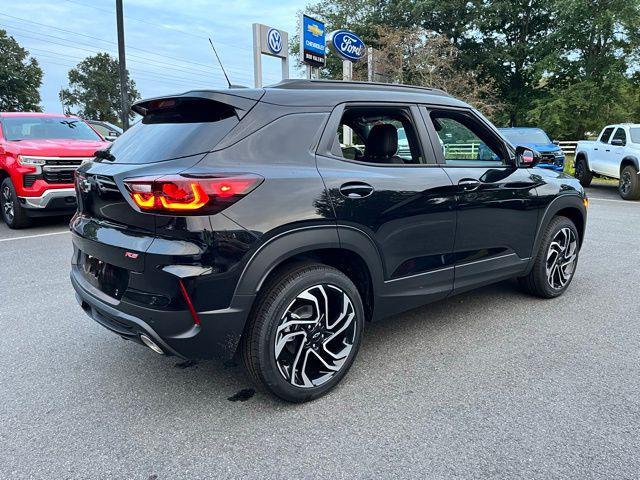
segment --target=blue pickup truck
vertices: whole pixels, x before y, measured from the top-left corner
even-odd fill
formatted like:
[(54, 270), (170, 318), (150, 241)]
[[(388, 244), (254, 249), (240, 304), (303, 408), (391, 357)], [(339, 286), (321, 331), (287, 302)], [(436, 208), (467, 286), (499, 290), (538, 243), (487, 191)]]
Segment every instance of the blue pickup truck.
[(552, 142), (544, 131), (538, 128), (520, 127), (512, 127), (510, 128), (500, 128), (499, 130), (502, 134), (512, 145), (517, 146), (519, 145), (534, 149), (541, 154), (542, 160), (538, 166), (544, 168), (548, 168), (557, 171), (564, 171), (565, 156), (560, 147)]

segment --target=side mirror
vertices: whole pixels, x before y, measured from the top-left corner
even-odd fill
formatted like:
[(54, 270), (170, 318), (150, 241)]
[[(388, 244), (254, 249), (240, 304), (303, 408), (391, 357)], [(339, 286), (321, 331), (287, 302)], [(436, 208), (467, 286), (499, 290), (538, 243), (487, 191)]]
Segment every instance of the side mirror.
[(620, 139), (615, 139), (611, 140), (611, 145), (614, 146), (624, 146), (625, 144), (624, 140)]
[(516, 165), (519, 167), (530, 168), (534, 167), (542, 161), (542, 157), (540, 153), (530, 148), (522, 146), (516, 146)]
[(115, 131), (109, 131), (108, 134), (108, 136), (113, 137), (115, 138), (119, 136), (119, 133)]

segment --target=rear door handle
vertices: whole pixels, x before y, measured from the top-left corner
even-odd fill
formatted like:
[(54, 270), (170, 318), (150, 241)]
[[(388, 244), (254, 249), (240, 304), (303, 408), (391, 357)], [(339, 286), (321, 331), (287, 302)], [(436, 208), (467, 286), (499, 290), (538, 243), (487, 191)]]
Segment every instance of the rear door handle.
[(467, 191), (471, 191), (476, 189), (480, 186), (481, 182), (479, 180), (466, 178), (465, 179), (461, 179), (458, 183), (458, 184), (463, 190)]
[(364, 198), (369, 196), (373, 193), (374, 189), (372, 186), (363, 182), (349, 182), (342, 185), (339, 190), (342, 195), (348, 198)]

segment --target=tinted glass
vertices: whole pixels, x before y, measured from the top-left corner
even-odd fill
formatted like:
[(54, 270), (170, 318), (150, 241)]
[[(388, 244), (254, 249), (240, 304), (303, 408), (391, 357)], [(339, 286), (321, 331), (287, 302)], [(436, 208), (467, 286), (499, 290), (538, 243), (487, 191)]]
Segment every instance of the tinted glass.
[(543, 130), (537, 129), (528, 129), (524, 130), (510, 129), (500, 129), (501, 133), (515, 146), (534, 143), (539, 144), (547, 144), (551, 142), (547, 135)]
[(618, 128), (615, 133), (612, 139), (613, 140), (621, 140), (624, 146), (626, 143), (626, 134), (623, 128)]
[[(344, 158), (372, 163), (390, 164), (399, 165), (424, 163), (419, 144), (411, 119), (411, 115), (409, 109), (399, 108), (381, 108), (371, 107), (370, 109), (357, 107), (347, 109), (341, 121), (336, 135), (341, 148), (341, 153)], [(394, 152), (390, 152), (386, 155), (371, 157), (371, 148), (367, 149), (367, 143), (371, 145), (370, 136), (373, 128), (382, 125), (393, 127), (397, 141), (397, 146)], [(380, 129), (376, 129), (373, 135), (381, 135)]]
[(640, 128), (630, 128), (630, 138), (632, 143), (640, 144)]
[(15, 141), (24, 140), (55, 139), (68, 139), (79, 140), (102, 141), (98, 134), (85, 123), (77, 118), (59, 117), (5, 117), (2, 122), (4, 134), (7, 140)]
[(609, 139), (611, 136), (613, 132), (614, 128), (612, 127), (608, 128), (606, 128), (603, 132), (601, 137), (600, 140), (603, 143), (608, 143)]
[(222, 103), (210, 101), (185, 101), (170, 107), (147, 114), (143, 119), (115, 140), (110, 150), (111, 155), (115, 158), (114, 163), (131, 163), (135, 164), (150, 163), (193, 155), (210, 151), (239, 123), (238, 119), (233, 108)]
[(486, 128), (469, 116), (452, 112), (431, 112), (430, 114), (447, 165), (502, 164), (506, 163), (497, 141)]

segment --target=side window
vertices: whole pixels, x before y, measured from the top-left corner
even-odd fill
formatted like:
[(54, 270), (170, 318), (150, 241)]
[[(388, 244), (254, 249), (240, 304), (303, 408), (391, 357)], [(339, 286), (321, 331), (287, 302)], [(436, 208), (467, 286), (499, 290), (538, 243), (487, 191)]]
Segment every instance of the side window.
[(464, 113), (449, 111), (430, 111), (430, 118), (437, 134), (444, 159), (447, 165), (475, 165), (482, 166), (494, 164), (499, 165), (507, 164), (509, 160), (503, 143), (487, 128), (471, 116)]
[(614, 140), (618, 140), (622, 142), (621, 145), (626, 145), (626, 134), (624, 130), (624, 129), (619, 127), (616, 131), (612, 139), (612, 144)]
[(332, 153), (346, 159), (376, 164), (411, 165), (416, 165), (425, 163), (412, 118), (410, 109), (397, 107), (346, 107), (336, 133), (336, 139)]
[(604, 143), (608, 143), (609, 140), (614, 130), (614, 128), (612, 127), (607, 127), (603, 132), (600, 139), (600, 142)]

